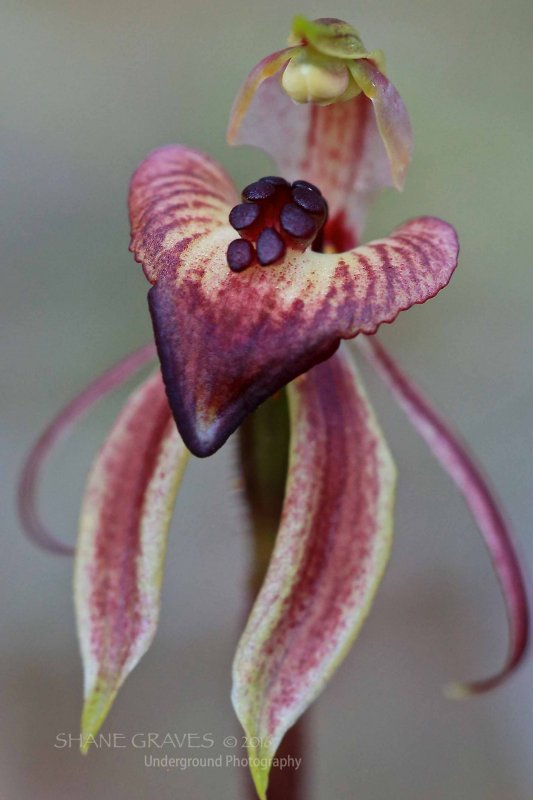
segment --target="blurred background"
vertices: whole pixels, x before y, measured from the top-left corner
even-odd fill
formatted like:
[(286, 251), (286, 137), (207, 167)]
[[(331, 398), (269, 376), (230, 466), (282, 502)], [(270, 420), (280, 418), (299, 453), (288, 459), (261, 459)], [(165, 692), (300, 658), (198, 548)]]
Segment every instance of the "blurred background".
[[(247, 71), (260, 57), (284, 45), (292, 15), (337, 16), (355, 24), (368, 47), (386, 50), (390, 74), (410, 109), (415, 133), (415, 157), (404, 194), (384, 193), (371, 213), (368, 235), (385, 235), (402, 220), (418, 214), (438, 214), (457, 226), (462, 246), (461, 266), (448, 289), (427, 305), (413, 309), (378, 334), (471, 444), (508, 510), (530, 575), (533, 566), (531, 458), (533, 435), (531, 200), (533, 115), (531, 96), (533, 7), (530, 0), (423, 0), (308, 2), (273, 0), (263, 3), (141, 0), (1, 0), (1, 214), (2, 480), (0, 790), (2, 800), (229, 798), (242, 796), (242, 775), (237, 769), (164, 770), (144, 766), (145, 750), (103, 748), (82, 759), (76, 747), (56, 748), (58, 734), (77, 735), (82, 686), (71, 599), (71, 560), (42, 553), (25, 541), (14, 513), (14, 486), (24, 455), (43, 425), (87, 380), (150, 337), (145, 280), (129, 253), (125, 195), (130, 174), (149, 149), (175, 140), (204, 149), (222, 161), (240, 187), (272, 169), (265, 156), (251, 149), (227, 149), (224, 135), (230, 104)], [(312, 711), (313, 745), (307, 756), (312, 799), (349, 800), (529, 800), (533, 795), (533, 670), (531, 663), (494, 695), (459, 704), (444, 699), (440, 689), (447, 680), (484, 676), (500, 666), (507, 645), (504, 609), (490, 564), (462, 500), (375, 377), (363, 372), (400, 469), (395, 551), (370, 620), (345, 663)], [(217, 756), (224, 736), (239, 733), (229, 701), (231, 659), (242, 624), (248, 560), (246, 521), (235, 485), (236, 459), (232, 442), (209, 461), (193, 461), (179, 497), (170, 542), (160, 628), (154, 645), (123, 689), (103, 730), (131, 736), (137, 732), (214, 734)], [(73, 542), (85, 472), (126, 392), (119, 392), (100, 406), (57, 451), (42, 487), (43, 508), (53, 528)]]

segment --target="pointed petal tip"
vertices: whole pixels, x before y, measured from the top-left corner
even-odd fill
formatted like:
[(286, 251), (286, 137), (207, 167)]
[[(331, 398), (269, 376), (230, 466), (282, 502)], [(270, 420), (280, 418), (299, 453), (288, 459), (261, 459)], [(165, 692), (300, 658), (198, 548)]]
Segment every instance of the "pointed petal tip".
[(524, 649), (516, 652), (513, 658), (509, 659), (507, 664), (496, 674), (484, 679), (468, 682), (450, 682), (443, 687), (443, 692), (446, 697), (453, 700), (462, 700), (485, 694), (494, 690), (502, 686), (521, 664), (525, 655), (525, 650), (526, 644), (524, 644)]
[(407, 174), (408, 164), (402, 167), (397, 168), (393, 174), (393, 184), (395, 189), (399, 192), (403, 192), (405, 188), (405, 183)]
[(474, 682), (450, 682), (443, 687), (443, 693), (446, 698), (455, 701), (460, 701), (465, 700), (488, 693), (504, 683), (508, 675), (507, 669), (504, 672), (487, 679)]
[(255, 725), (252, 720), (242, 718), (240, 714), (241, 709), (232, 691), (232, 700), (235, 712), (241, 724), (246, 736), (250, 775), (259, 800), (267, 800), (267, 791), (272, 763), (278, 744), (273, 745), (271, 737), (261, 737)]
[(251, 772), (252, 778), (259, 800), (267, 800), (267, 792), (269, 772), (269, 768), (251, 766)]
[(450, 700), (459, 701), (467, 699), (471, 697), (476, 693), (471, 690), (471, 685), (457, 682), (450, 682), (444, 686), (442, 690), (445, 697)]
[(107, 684), (103, 681), (97, 681), (94, 687), (85, 698), (82, 713), (81, 722), (81, 735), (80, 750), (85, 756), (88, 752), (109, 713), (117, 694), (119, 687)]
[(267, 764), (265, 759), (250, 755), (250, 774), (259, 800), (267, 800), (267, 791), (271, 766), (270, 760)]

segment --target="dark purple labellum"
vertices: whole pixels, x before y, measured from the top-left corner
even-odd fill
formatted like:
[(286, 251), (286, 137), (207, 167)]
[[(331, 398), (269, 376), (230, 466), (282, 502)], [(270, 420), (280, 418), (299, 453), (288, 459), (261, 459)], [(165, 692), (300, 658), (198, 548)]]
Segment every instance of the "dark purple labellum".
[(252, 264), (254, 257), (254, 250), (253, 246), (248, 240), (242, 239), (236, 239), (229, 244), (227, 251), (227, 261), (230, 268), (235, 272), (239, 272), (247, 268)]
[(260, 214), (260, 206), (256, 203), (242, 203), (232, 208), (229, 217), (230, 223), (235, 230), (239, 231), (251, 226), (256, 222)]
[(267, 266), (277, 261), (282, 258), (285, 252), (285, 245), (281, 237), (274, 228), (266, 228), (260, 234), (257, 241), (257, 255), (259, 262), (262, 266)]
[(280, 217), (281, 226), (286, 233), (298, 239), (309, 239), (316, 234), (317, 228), (314, 219), (295, 203), (288, 203), (283, 207)]

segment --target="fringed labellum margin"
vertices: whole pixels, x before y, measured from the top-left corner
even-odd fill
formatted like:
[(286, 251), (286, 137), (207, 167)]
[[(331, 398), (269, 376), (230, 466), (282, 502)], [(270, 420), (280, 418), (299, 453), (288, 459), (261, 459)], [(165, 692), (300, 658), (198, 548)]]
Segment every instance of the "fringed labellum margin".
[(250, 411), (297, 376), (328, 357), (337, 349), (340, 339), (374, 332), (381, 323), (393, 321), (399, 312), (433, 297), (450, 279), (457, 262), (458, 244), (453, 228), (441, 220), (425, 216), (403, 224), (387, 237), (339, 254), (327, 254), (288, 247), (282, 258), (265, 268), (257, 264), (237, 274), (228, 267), (227, 251), (236, 234), (228, 219), (238, 197), (223, 169), (204, 154), (176, 144), (152, 152), (133, 175), (129, 199), (132, 233), (131, 248), (153, 286), (149, 293), (149, 303), (165, 386), (178, 428), (188, 448), (196, 455), (204, 457), (216, 451)]
[(281, 523), (267, 574), (240, 642), (234, 662), (232, 700), (250, 743), (251, 770), (259, 796), (265, 799), (269, 769), (253, 765), (271, 760), (285, 732), (314, 700), (346, 654), (366, 617), (385, 568), (391, 545), (395, 474), (392, 459), (357, 375), (342, 351), (289, 385), (291, 440), (288, 477)]

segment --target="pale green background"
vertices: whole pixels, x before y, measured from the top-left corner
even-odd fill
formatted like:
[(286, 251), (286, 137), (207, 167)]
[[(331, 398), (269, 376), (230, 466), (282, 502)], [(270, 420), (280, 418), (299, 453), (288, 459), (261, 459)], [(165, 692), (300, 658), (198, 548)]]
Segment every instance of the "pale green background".
[[(169, 772), (144, 768), (142, 750), (95, 751), (86, 759), (54, 747), (56, 733), (77, 730), (81, 677), (70, 598), (71, 562), (35, 551), (22, 537), (13, 509), (14, 480), (27, 447), (55, 410), (97, 372), (149, 337), (145, 279), (127, 251), (126, 189), (130, 173), (149, 149), (174, 140), (207, 149), (225, 164), (240, 186), (272, 168), (253, 150), (227, 150), (223, 137), (230, 103), (247, 70), (264, 55), (283, 45), (293, 13), (342, 17), (356, 24), (368, 46), (386, 50), (390, 73), (410, 108), (416, 139), (415, 157), (404, 194), (384, 193), (371, 215), (369, 234), (383, 234), (411, 215), (437, 214), (457, 225), (462, 245), (461, 267), (447, 290), (435, 300), (404, 315), (380, 334), (466, 437), (484, 464), (510, 513), (526, 560), (533, 565), (531, 453), (532, 447), (531, 307), (533, 276), (531, 251), (533, 10), (530, 0), (403, 0), (297, 4), (279, 0), (261, 3), (227, 2), (3, 0), (0, 21), (2, 293), (2, 595), (0, 793), (2, 800), (236, 798), (239, 775), (230, 769)], [(396, 548), (372, 616), (354, 650), (314, 709), (315, 741), (307, 760), (313, 776), (313, 800), (529, 800), (533, 795), (533, 672), (531, 665), (495, 695), (459, 705), (443, 700), (439, 689), (447, 679), (480, 676), (499, 667), (507, 642), (501, 599), (486, 556), (462, 502), (375, 378), (364, 372), (400, 468)], [(160, 630), (152, 650), (127, 683), (104, 729), (121, 733), (213, 732), (218, 739), (239, 732), (229, 704), (230, 662), (242, 622), (247, 556), (245, 521), (234, 486), (235, 460), (231, 445), (208, 462), (194, 462), (185, 480), (172, 532)], [(119, 404), (116, 397), (87, 421), (57, 455), (46, 480), (44, 506), (50, 521), (72, 541), (84, 472)]]

